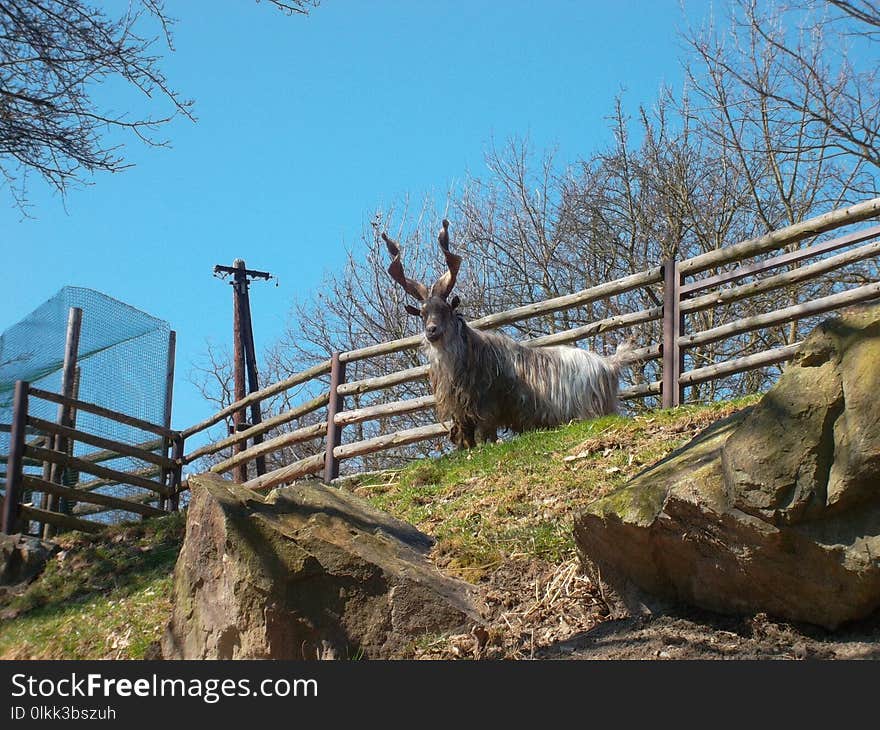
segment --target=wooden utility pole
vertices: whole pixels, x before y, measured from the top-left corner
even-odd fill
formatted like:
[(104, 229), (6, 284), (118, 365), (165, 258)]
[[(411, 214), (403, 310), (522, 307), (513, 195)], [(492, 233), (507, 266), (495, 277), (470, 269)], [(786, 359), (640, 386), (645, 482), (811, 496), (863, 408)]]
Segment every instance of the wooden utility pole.
[[(270, 280), (273, 276), (267, 272), (247, 269), (243, 259), (235, 259), (232, 267), (215, 265), (213, 274), (224, 277), (232, 275), (233, 299), (233, 352), (234, 402), (245, 398), (246, 391), (252, 393), (259, 389), (249, 296), (249, 284), (252, 279)], [(256, 402), (250, 406), (251, 420), (247, 423), (245, 409), (239, 409), (233, 415), (233, 431), (237, 432), (261, 422), (260, 402)], [(235, 480), (241, 483), (247, 480), (247, 463), (241, 463), (233, 472)], [(262, 475), (266, 472), (265, 456), (255, 458), (257, 475)], [(233, 446), (234, 455), (246, 450), (246, 441), (242, 440)], [(253, 438), (254, 445), (262, 443), (262, 436), (258, 435)]]

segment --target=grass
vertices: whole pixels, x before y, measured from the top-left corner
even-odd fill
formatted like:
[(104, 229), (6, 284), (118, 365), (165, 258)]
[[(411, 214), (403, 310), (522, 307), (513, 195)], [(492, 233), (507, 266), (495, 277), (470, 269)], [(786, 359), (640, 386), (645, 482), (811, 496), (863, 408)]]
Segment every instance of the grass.
[(147, 522), (116, 526), (96, 536), (75, 532), (62, 535), (57, 540), (61, 551), (49, 560), (43, 573), (21, 593), (0, 593), (0, 658), (84, 659), (89, 658), (142, 658), (150, 645), (159, 638), (170, 613), (171, 576), (183, 536), (184, 516), (179, 513)]
[[(758, 400), (756, 396), (734, 402), (686, 407), (627, 418), (610, 417), (522, 435), (509, 441), (415, 462), (403, 470), (374, 474), (348, 486), (383, 510), (411, 523), (438, 539), (433, 558), (441, 568), (475, 583), (497, 570), (540, 560), (543, 565), (560, 566), (573, 559), (572, 518), (588, 502), (611, 491), (694, 436), (707, 425)], [(19, 658), (142, 658), (159, 638), (170, 615), (171, 576), (183, 536), (185, 518), (182, 513), (145, 522), (114, 527), (98, 535), (70, 533), (57, 538), (62, 552), (50, 559), (44, 572), (22, 592), (0, 592), (0, 659)]]
[(434, 555), (440, 565), (466, 579), (477, 580), (498, 564), (518, 558), (537, 558), (559, 564), (573, 555), (572, 518), (579, 508), (619, 486), (647, 466), (666, 456), (715, 420), (757, 401), (755, 396), (733, 402), (658, 411), (632, 418), (611, 416), (554, 429), (531, 432), (505, 442), (484, 445), (472, 450), (416, 462), (396, 473), (372, 475), (352, 488), (377, 506), (435, 536), (439, 542)]

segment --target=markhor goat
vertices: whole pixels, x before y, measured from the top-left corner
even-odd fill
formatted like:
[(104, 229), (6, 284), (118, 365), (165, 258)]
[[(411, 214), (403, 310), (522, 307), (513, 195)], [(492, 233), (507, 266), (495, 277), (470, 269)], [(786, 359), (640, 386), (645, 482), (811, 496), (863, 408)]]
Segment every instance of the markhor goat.
[(421, 303), (420, 309), (406, 304), (406, 311), (423, 319), (425, 348), (430, 364), (430, 380), (436, 399), (436, 409), (440, 421), (451, 421), (450, 438), (460, 448), (471, 448), (478, 442), (496, 440), (498, 429), (509, 429), (517, 433), (543, 427), (548, 427), (616, 412), (618, 407), (618, 376), (623, 357), (630, 349), (628, 342), (620, 346), (610, 359), (576, 347), (562, 346), (531, 349), (501, 334), (472, 330), (457, 309), (459, 297), (448, 298), (455, 283), (462, 259), (449, 251), (448, 221), (444, 220), (438, 238), (448, 269), (430, 288), (404, 275), (398, 243), (381, 234), (393, 258), (387, 272), (403, 289)]

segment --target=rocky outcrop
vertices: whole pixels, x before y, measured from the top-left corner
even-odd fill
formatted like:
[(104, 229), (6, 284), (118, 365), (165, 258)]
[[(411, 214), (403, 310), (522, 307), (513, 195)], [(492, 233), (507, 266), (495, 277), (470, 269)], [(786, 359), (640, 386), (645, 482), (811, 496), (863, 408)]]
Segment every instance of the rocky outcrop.
[(440, 633), (470, 629), (480, 618), (471, 586), (439, 573), (425, 558), (433, 540), (413, 527), (379, 511), (349, 493), (311, 481), (276, 490), (266, 498), (216, 476), (205, 473), (188, 479), (193, 494), (188, 510), (186, 535), (174, 576), (173, 615), (161, 642), (163, 657), (180, 659), (225, 658), (309, 659), (314, 658), (388, 658), (409, 656), (415, 643)]
[(880, 607), (880, 305), (857, 309), (819, 325), (811, 334), (775, 386), (754, 407), (713, 425), (685, 446), (643, 472), (620, 489), (588, 506), (575, 520), (575, 538), (584, 565), (595, 580), (601, 580), (629, 613), (650, 604), (658, 596), (725, 613), (763, 612), (790, 620), (810, 622), (833, 629), (846, 621), (863, 618)]
[(21, 534), (4, 535), (0, 534), (0, 586), (13, 585), (30, 581), (40, 573), (48, 559), (58, 550), (58, 546), (54, 543), (30, 536)]

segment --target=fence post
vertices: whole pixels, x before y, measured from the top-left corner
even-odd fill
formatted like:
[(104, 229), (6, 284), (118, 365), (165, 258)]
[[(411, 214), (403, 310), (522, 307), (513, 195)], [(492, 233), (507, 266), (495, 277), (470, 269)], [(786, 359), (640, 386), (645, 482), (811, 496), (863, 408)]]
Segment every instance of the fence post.
[(176, 462), (175, 466), (171, 472), (170, 486), (172, 492), (168, 500), (171, 511), (179, 511), (179, 496), (182, 480), (182, 463), (184, 455), (184, 450), (185, 440), (183, 434), (177, 434), (173, 440), (172, 457)]
[(25, 381), (17, 381), (14, 389), (13, 412), (10, 436), (10, 448), (6, 467), (5, 487), (2, 514), (0, 521), (0, 532), (7, 534), (14, 534), (19, 517), (23, 477), (23, 463), (25, 443), (25, 435), (28, 412), (28, 394), (29, 384)]
[(327, 408), (327, 423), (326, 452), (324, 466), (324, 483), (329, 484), (339, 476), (339, 464), (334, 454), (334, 449), (341, 444), (342, 426), (335, 423), (335, 416), (344, 409), (344, 397), (338, 394), (338, 387), (345, 382), (346, 363), (340, 361), (340, 353), (337, 351), (332, 354), (331, 361), (329, 402)]
[(662, 408), (670, 408), (679, 406), (683, 399), (683, 388), (679, 383), (683, 365), (683, 354), (678, 342), (683, 330), (683, 317), (680, 310), (681, 296), (680, 291), (682, 279), (678, 263), (673, 256), (663, 262), (663, 310), (662, 381)]

